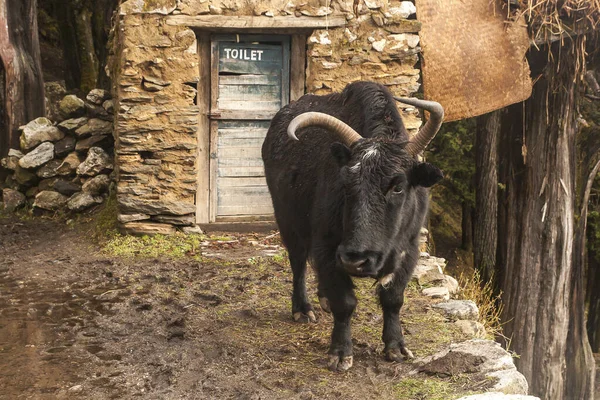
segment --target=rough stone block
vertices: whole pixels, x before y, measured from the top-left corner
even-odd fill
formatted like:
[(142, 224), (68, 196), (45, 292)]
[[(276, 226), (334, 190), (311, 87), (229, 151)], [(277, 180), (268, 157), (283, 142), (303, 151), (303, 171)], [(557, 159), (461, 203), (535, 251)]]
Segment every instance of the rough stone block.
[(134, 235), (150, 235), (159, 234), (170, 235), (176, 232), (175, 228), (169, 224), (154, 223), (146, 222), (131, 222), (122, 224), (121, 229), (124, 233)]
[(51, 211), (56, 211), (64, 207), (68, 199), (67, 197), (57, 192), (53, 191), (40, 191), (35, 197), (34, 207)]
[(479, 315), (479, 310), (477, 306), (473, 301), (469, 300), (448, 300), (450, 301), (435, 304), (431, 307), (435, 310), (439, 312), (451, 320), (477, 320)]
[(2, 190), (2, 194), (4, 209), (7, 212), (13, 212), (17, 209), (25, 205), (26, 200), (26, 196), (19, 192), (10, 188), (6, 188)]
[(22, 132), (20, 138), (20, 146), (22, 151), (25, 152), (35, 147), (44, 142), (54, 142), (64, 138), (64, 133), (54, 126), (51, 121), (44, 117), (40, 117), (19, 128)]
[(39, 167), (46, 163), (54, 158), (54, 144), (50, 142), (44, 142), (37, 147), (32, 151), (28, 153), (19, 160), (19, 164), (22, 168), (31, 169)]

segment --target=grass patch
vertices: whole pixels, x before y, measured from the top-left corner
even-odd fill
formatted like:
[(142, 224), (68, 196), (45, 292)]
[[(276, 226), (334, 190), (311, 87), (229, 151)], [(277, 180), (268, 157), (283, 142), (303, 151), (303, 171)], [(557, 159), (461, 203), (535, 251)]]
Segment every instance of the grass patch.
[(493, 281), (493, 277), (484, 284), (478, 271), (474, 270), (472, 274), (461, 274), (458, 280), (461, 289), (458, 295), (459, 299), (470, 300), (474, 301), (477, 305), (479, 309), (479, 321), (484, 325), (488, 337), (493, 340), (497, 336), (502, 336), (502, 329), (501, 316), (503, 309), (503, 305), (501, 301), (501, 293), (494, 294)]
[(94, 217), (93, 236), (96, 239), (106, 239), (117, 234), (117, 221), (118, 209), (116, 195), (116, 190), (111, 190), (111, 191), (102, 208), (98, 211)]
[(167, 257), (180, 258), (186, 256), (193, 256), (200, 253), (199, 251), (201, 242), (207, 238), (203, 235), (177, 233), (173, 235), (158, 235), (137, 237), (115, 233), (107, 240), (105, 247), (105, 251), (115, 256), (128, 257), (138, 256), (155, 258), (164, 256)]
[(451, 382), (440, 379), (428, 377), (423, 379), (413, 378), (404, 378), (399, 383), (394, 386), (394, 390), (399, 399), (422, 400), (448, 400), (462, 396), (465, 393), (457, 394), (456, 391), (456, 386), (451, 383)]

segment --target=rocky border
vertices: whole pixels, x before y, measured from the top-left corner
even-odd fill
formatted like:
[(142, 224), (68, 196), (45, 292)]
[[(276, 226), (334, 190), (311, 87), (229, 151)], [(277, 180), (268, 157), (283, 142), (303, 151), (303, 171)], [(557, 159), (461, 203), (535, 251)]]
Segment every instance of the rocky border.
[(479, 381), (490, 380), (491, 386), (488, 392), (463, 397), (458, 400), (539, 400), (539, 398), (527, 395), (529, 388), (526, 379), (516, 368), (511, 354), (494, 341), (485, 339), (486, 333), (484, 326), (479, 322), (479, 309), (472, 300), (459, 300), (451, 298), (461, 290), (455, 278), (443, 273), (447, 260), (431, 256), (423, 251), (411, 281), (422, 288), (421, 293), (436, 302), (431, 305), (432, 310), (444, 316), (447, 322), (455, 324), (468, 336), (474, 338), (463, 342), (452, 344), (447, 348), (431, 356), (414, 360), (415, 369), (408, 375), (422, 374), (444, 376), (471, 375)]

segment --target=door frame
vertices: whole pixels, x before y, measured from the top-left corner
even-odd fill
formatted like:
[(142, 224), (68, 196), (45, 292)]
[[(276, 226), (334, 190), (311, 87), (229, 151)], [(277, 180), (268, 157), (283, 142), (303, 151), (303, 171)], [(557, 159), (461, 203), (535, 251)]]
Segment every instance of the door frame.
[[(216, 97), (218, 93), (218, 79), (212, 79), (213, 70), (212, 53), (212, 38), (217, 37), (216, 32), (204, 31), (197, 31), (199, 66), (199, 79), (197, 87), (197, 102), (199, 109), (198, 132), (197, 131), (198, 147), (196, 166), (197, 170), (196, 213), (196, 223), (201, 224), (212, 223), (216, 221), (216, 201), (217, 197), (216, 188), (216, 162), (211, 162), (212, 159), (216, 160), (217, 118), (224, 119), (232, 119), (235, 115), (224, 111), (219, 115), (210, 115), (212, 103), (216, 104)], [(283, 33), (265, 30), (256, 34), (264, 36), (287, 36), (289, 40), (289, 101), (295, 101), (305, 93), (306, 71), (306, 42), (309, 32), (299, 33)], [(254, 218), (250, 217), (227, 217), (233, 221), (246, 220), (264, 220), (264, 216)], [(242, 29), (229, 34), (255, 35)], [(215, 57), (216, 62), (218, 67), (218, 57)]]

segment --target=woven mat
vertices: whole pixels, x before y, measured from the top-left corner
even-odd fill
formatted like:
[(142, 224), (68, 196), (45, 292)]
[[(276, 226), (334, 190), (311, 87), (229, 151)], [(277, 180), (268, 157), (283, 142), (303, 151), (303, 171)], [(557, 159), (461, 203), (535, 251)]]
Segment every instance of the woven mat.
[(420, 33), (423, 60), (422, 64), (423, 86), (425, 98), (440, 102), (445, 110), (445, 121), (451, 121), (480, 115), (526, 99), (530, 96), (532, 87), (529, 67), (525, 58), (529, 45), (525, 23), (507, 23), (501, 11), (494, 11), (493, 0), (416, 0), (418, 20), (422, 21), (422, 29)]

